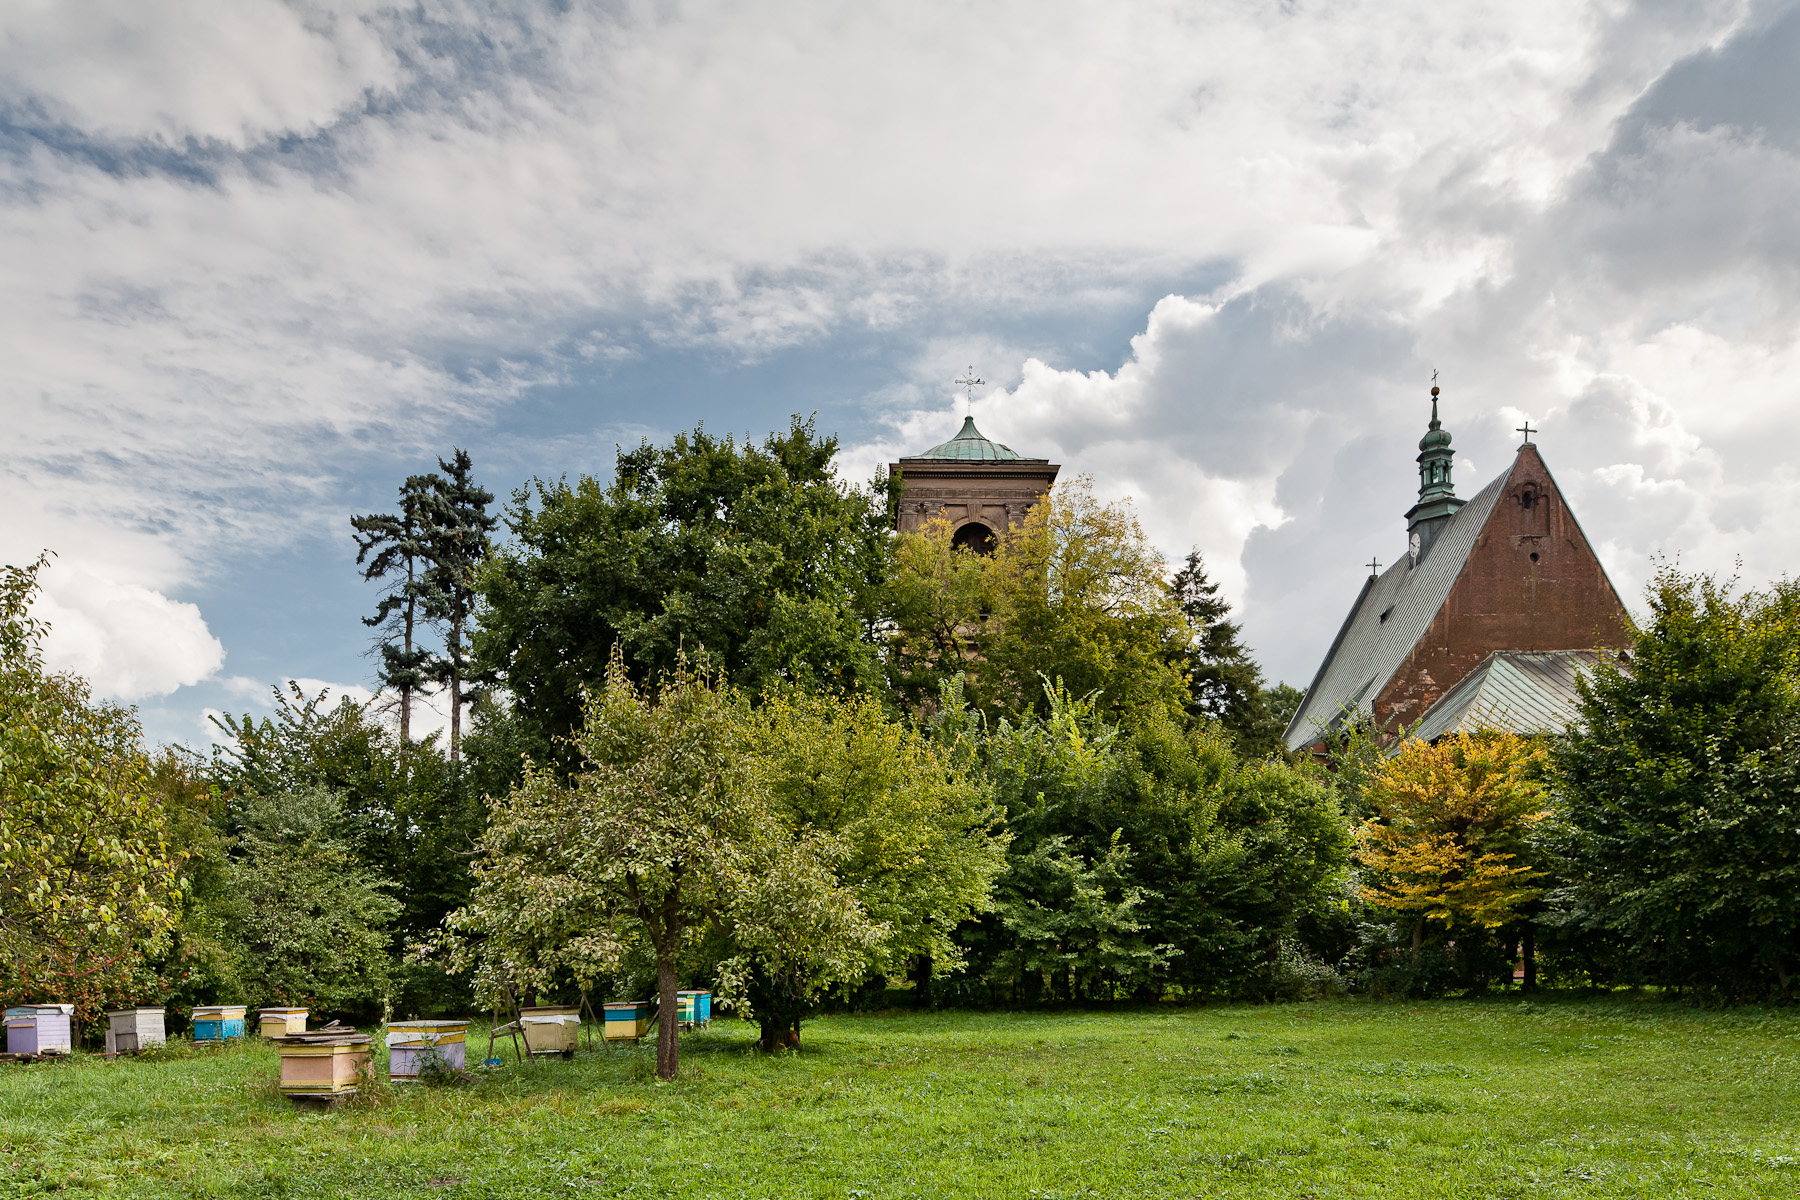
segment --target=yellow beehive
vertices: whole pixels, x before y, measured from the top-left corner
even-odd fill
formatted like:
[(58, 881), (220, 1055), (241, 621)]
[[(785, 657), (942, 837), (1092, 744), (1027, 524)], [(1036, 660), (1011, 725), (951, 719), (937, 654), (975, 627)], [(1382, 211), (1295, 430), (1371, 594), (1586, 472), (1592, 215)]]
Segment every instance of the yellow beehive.
[(325, 1034), (290, 1035), (274, 1039), (280, 1054), (280, 1089), (284, 1095), (297, 1100), (340, 1097), (354, 1093), (369, 1069), (372, 1058), (371, 1039), (368, 1035), (348, 1032)]
[(302, 1008), (265, 1008), (259, 1010), (259, 1034), (265, 1038), (273, 1038), (306, 1031), (306, 1022), (310, 1010)]
[(559, 1054), (571, 1057), (576, 1048), (580, 1024), (579, 1006), (542, 1006), (521, 1009), (520, 1024), (528, 1053), (535, 1055)]

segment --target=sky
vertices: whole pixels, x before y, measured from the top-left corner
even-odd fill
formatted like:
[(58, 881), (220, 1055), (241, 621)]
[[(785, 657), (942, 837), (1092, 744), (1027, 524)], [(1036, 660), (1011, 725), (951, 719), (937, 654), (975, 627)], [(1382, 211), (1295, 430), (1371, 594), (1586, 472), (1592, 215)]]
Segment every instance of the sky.
[(974, 412), (985, 434), (1131, 499), (1171, 563), (1198, 546), (1271, 679), (1306, 684), (1369, 567), (1400, 555), (1435, 370), (1464, 497), (1507, 466), (1524, 420), (1621, 593), (1635, 602), (1660, 557), (1761, 584), (1800, 562), (1800, 6), (1737, 0), (1066, 3), (567, 3), (10, 0), (0, 23), (0, 562), (55, 553), (42, 579), (49, 659), (139, 709), (152, 739), (205, 744), (209, 711), (264, 712), (276, 681), (366, 698), (375, 672), (349, 516), (392, 508), (399, 481), (462, 446), (502, 498), (533, 476), (609, 475), (616, 448), (695, 426), (760, 437), (801, 413), (841, 439), (840, 473), (853, 482), (956, 431), (966, 368), (981, 374)]

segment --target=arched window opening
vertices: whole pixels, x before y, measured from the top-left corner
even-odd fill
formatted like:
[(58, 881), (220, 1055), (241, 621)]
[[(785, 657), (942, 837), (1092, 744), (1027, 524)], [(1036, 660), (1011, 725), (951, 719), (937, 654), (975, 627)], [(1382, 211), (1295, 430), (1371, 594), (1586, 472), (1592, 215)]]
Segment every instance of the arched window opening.
[(953, 536), (953, 546), (963, 548), (980, 555), (990, 554), (995, 549), (997, 541), (994, 531), (984, 524), (972, 521), (959, 528)]

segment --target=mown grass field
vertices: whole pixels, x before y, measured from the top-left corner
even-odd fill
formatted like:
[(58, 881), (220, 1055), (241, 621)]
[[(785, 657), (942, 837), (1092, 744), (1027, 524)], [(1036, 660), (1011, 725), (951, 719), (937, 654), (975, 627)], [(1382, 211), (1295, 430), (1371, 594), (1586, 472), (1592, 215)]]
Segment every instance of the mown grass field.
[(801, 1053), (756, 1054), (748, 1027), (727, 1020), (684, 1038), (684, 1078), (668, 1086), (653, 1081), (647, 1046), (503, 1068), (464, 1088), (400, 1090), (371, 1107), (320, 1114), (298, 1110), (274, 1093), (275, 1053), (258, 1044), (160, 1061), (101, 1061), (0, 1068), (0, 1196), (263, 1197), (1093, 1197), (1791, 1197), (1800, 1195), (1800, 1016), (1790, 1012), (1703, 1012), (1663, 1003), (1519, 1002), (1515, 999), (1397, 1006), (1355, 1002), (1109, 1013), (844, 1016), (809, 1023)]

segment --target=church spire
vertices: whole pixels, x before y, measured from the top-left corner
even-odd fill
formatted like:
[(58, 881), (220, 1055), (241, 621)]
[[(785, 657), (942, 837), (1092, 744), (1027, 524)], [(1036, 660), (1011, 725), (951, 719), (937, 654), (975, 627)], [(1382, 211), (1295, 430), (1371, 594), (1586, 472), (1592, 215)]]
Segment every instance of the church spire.
[(1418, 501), (1407, 513), (1411, 560), (1415, 565), (1424, 555), (1447, 520), (1465, 502), (1455, 496), (1452, 475), (1454, 453), (1451, 447), (1451, 434), (1442, 427), (1438, 412), (1439, 388), (1434, 384), (1431, 389), (1432, 410), (1428, 430), (1420, 442), (1418, 458), (1420, 483)]

